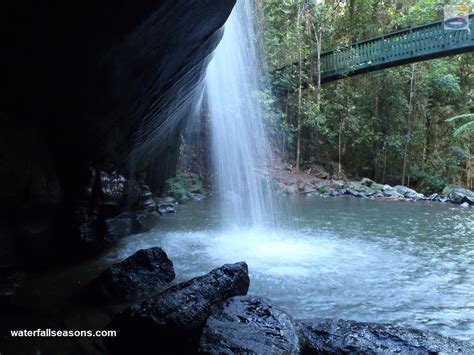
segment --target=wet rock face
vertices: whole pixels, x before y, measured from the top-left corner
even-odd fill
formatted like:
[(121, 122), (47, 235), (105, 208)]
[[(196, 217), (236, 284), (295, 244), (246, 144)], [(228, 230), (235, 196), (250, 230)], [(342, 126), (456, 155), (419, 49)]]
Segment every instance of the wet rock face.
[(83, 254), (75, 243), (83, 243), (95, 246), (118, 239), (127, 234), (129, 222), (122, 218), (115, 222), (110, 220), (125, 212), (146, 210), (151, 216), (139, 215), (132, 229), (138, 225), (148, 230), (157, 219), (151, 197), (142, 189), (143, 185), (151, 186), (151, 192), (159, 191), (163, 182), (175, 173), (179, 144), (179, 134), (202, 92), (206, 68), (223, 33), (222, 28), (236, 0), (134, 0), (90, 2), (77, 3), (70, 12), (71, 4), (26, 0), (21, 2), (1, 2), (0, 7), (0, 41), (9, 49), (0, 58), (0, 74), (4, 95), (0, 95), (0, 148), (3, 153), (0, 157), (0, 196), (9, 219), (16, 222), (26, 205), (39, 210), (45, 205), (52, 205), (60, 212), (53, 232), (64, 246), (60, 248)]
[(445, 337), (436, 333), (390, 325), (371, 323), (364, 323), (338, 319), (318, 319), (310, 321), (303, 321), (300, 326), (305, 339), (304, 354), (330, 353), (362, 353), (366, 354), (385, 353), (420, 354), (447, 353), (451, 354), (455, 353), (466, 354), (474, 352), (474, 347), (470, 343)]
[(299, 354), (300, 348), (299, 331), (295, 322), (288, 314), (272, 304), (270, 300), (264, 298), (251, 296), (237, 296), (229, 299), (213, 307), (212, 312), (206, 323), (200, 342), (199, 352), (213, 354)]
[(99, 171), (99, 185), (100, 193), (99, 197), (102, 204), (112, 206), (118, 206), (122, 204), (124, 199), (125, 187), (126, 178), (123, 176), (114, 172), (110, 173), (106, 173), (105, 171)]
[(155, 211), (150, 212), (148, 211), (141, 211), (137, 213), (136, 213), (133, 227), (132, 232), (134, 233), (147, 232), (154, 228), (158, 223), (159, 221), (159, 213)]
[(115, 171), (108, 172), (97, 168), (89, 167), (87, 177), (83, 181), (83, 192), (76, 201), (76, 206), (74, 210), (73, 229), (73, 235), (76, 235), (76, 240), (80, 241), (89, 248), (99, 248), (108, 243), (114, 242), (134, 233), (148, 232), (157, 225), (159, 218), (156, 204), (148, 186), (132, 178), (127, 178)]
[(157, 293), (175, 278), (175, 274), (172, 262), (168, 258), (166, 253), (159, 247), (140, 250), (123, 261), (112, 266), (106, 270), (97, 278), (93, 280), (85, 287), (84, 294), (89, 302), (98, 304), (134, 301), (145, 298)]
[(132, 220), (128, 212), (120, 215), (115, 218), (109, 218), (105, 220), (106, 229), (105, 234), (105, 238), (106, 242), (112, 243), (117, 241), (131, 234), (132, 232)]
[(118, 337), (105, 339), (106, 348), (111, 354), (150, 353), (156, 353), (158, 349), (173, 349), (173, 353), (192, 353), (196, 351), (202, 330), (211, 311), (212, 306), (230, 297), (247, 294), (249, 285), (248, 266), (242, 262), (234, 264), (228, 264), (216, 269), (205, 275), (171, 287), (157, 295), (152, 297), (138, 306), (131, 307), (113, 319), (108, 328), (117, 331)]

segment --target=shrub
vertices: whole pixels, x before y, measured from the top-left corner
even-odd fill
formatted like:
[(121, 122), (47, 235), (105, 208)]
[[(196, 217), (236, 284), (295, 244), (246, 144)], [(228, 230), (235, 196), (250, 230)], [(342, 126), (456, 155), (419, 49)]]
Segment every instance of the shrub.
[(412, 174), (412, 181), (416, 186), (418, 190), (426, 195), (429, 195), (433, 193), (438, 193), (442, 191), (447, 184), (447, 181), (442, 177), (440, 175), (421, 172), (416, 172)]
[(323, 194), (324, 193), (330, 192), (329, 191), (330, 189), (328, 185), (322, 185), (318, 187), (318, 192)]

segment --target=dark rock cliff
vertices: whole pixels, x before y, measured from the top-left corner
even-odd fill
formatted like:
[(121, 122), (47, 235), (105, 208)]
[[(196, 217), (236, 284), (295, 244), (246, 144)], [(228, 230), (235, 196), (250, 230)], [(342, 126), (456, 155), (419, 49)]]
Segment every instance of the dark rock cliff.
[[(3, 48), (0, 63), (2, 94), (0, 98), (0, 214), (0, 246), (16, 244), (19, 226), (26, 245), (33, 245), (31, 241), (57, 237), (67, 245), (73, 240), (105, 240), (108, 226), (124, 225), (127, 231), (140, 223), (140, 211), (147, 210), (148, 186), (154, 191), (174, 172), (178, 150), (178, 138), (180, 130), (201, 96), (204, 73), (213, 51), (221, 38), (223, 26), (236, 0), (118, 0), (68, 2), (27, 0), (20, 2), (3, 2), (0, 6), (0, 37)], [(130, 217), (121, 215), (121, 220), (130, 220), (119, 224), (106, 221), (131, 210), (135, 214)]]

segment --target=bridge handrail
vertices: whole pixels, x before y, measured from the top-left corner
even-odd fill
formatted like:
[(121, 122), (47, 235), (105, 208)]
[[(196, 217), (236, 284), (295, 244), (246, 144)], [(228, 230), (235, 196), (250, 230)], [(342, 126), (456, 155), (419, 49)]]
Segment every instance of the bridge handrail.
[[(433, 27), (444, 24), (444, 20), (439, 20), (430, 23), (414, 27), (412, 27), (394, 32), (374, 37), (361, 41), (351, 44), (346, 44), (326, 52), (321, 53), (321, 57), (328, 55), (336, 51), (339, 51), (353, 47), (356, 47), (362, 44), (373, 42), (378, 42), (376, 41), (382, 40), (388, 37), (395, 37), (395, 36), (407, 33), (412, 33), (421, 29), (429, 27)], [(469, 13), (469, 22), (474, 21), (474, 13)]]
[[(454, 45), (460, 48), (464, 46), (459, 41), (470, 39), (474, 40), (474, 14), (469, 14), (468, 20), (469, 31), (446, 31), (444, 28), (444, 21), (438, 21), (375, 37), (349, 45), (341, 46), (321, 55), (321, 72), (323, 77), (326, 75), (341, 75), (365, 68), (370, 66), (379, 65), (383, 63), (399, 61), (403, 58), (422, 56), (435, 53), (437, 48)], [(462, 42), (467, 45), (471, 46), (474, 42)]]

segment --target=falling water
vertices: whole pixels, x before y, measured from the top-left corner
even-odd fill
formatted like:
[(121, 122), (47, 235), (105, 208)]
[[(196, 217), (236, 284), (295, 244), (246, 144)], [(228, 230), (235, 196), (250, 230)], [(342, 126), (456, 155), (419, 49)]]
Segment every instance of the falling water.
[(215, 171), (217, 192), (220, 199), (223, 222), (227, 225), (259, 226), (272, 222), (272, 200), (268, 181), (266, 181), (269, 152), (269, 148), (263, 122), (263, 111), (256, 94), (261, 88), (260, 80), (261, 68), (257, 50), (253, 8), (250, 0), (239, 0), (225, 26), (225, 33), (216, 51), (207, 71), (206, 84), (210, 122), (213, 162)]

